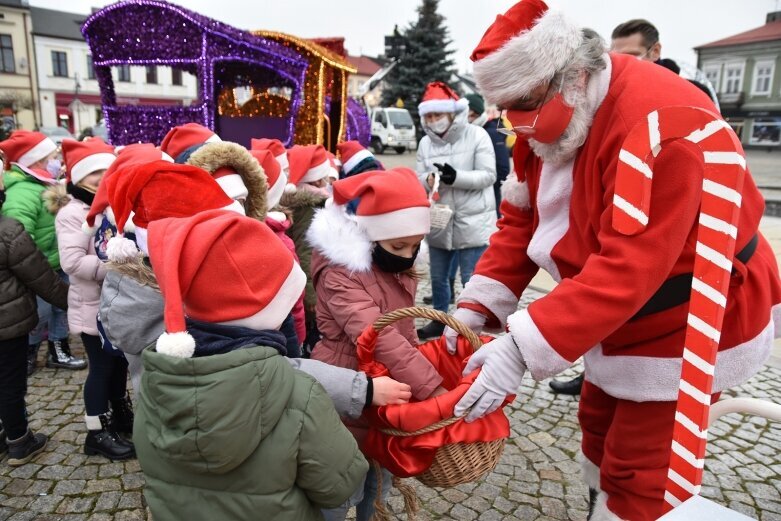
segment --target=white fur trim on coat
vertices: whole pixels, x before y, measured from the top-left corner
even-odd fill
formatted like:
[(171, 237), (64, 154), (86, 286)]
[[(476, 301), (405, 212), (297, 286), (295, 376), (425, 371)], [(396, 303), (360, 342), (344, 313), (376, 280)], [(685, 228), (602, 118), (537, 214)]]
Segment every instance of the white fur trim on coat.
[(581, 452), (578, 456), (580, 462), (582, 479), (589, 488), (599, 491), (601, 490), (600, 483), (600, 470), (598, 466), (590, 460)]
[(554, 376), (573, 364), (562, 357), (546, 340), (526, 309), (513, 313), (507, 320), (508, 328), (520, 350), (524, 360), (533, 378), (537, 381)]
[(195, 342), (193, 337), (186, 332), (181, 332), (169, 333), (165, 332), (161, 334), (156, 343), (156, 349), (158, 353), (181, 358), (191, 358), (195, 350)]
[(458, 299), (458, 303), (465, 302), (473, 302), (482, 305), (492, 312), (499, 321), (503, 329), (508, 317), (517, 310), (519, 299), (507, 286), (496, 280), (483, 275), (475, 274), (470, 279), (460, 294)]
[(419, 115), (423, 116), (429, 113), (459, 113), (467, 109), (469, 104), (467, 98), (462, 98), (457, 100), (453, 99), (439, 99), (424, 101), (419, 104), (418, 109)]
[(474, 75), (478, 89), (485, 98), (488, 103), (500, 105), (507, 104), (529, 94), (532, 89), (548, 81), (571, 60), (582, 41), (581, 28), (560, 12), (548, 10), (532, 28), (513, 37), (499, 49), (480, 60), (474, 63)]
[(501, 188), (501, 194), (502, 200), (505, 200), (512, 205), (524, 210), (530, 209), (530, 196), (527, 182), (520, 182), (516, 174), (511, 172), (502, 183)]
[(373, 244), (364, 231), (357, 223), (354, 216), (348, 215), (344, 206), (333, 204), (333, 200), (328, 200), (324, 209), (317, 210), (306, 235), (307, 242), (333, 263), (345, 267), (354, 272), (365, 272), (371, 270)]
[(624, 521), (608, 509), (607, 504), (608, 495), (604, 492), (600, 492), (597, 497), (597, 498), (593, 514), (590, 518), (591, 521)]
[[(681, 357), (670, 358), (618, 355), (605, 355), (600, 344), (584, 354), (585, 374), (586, 380), (597, 386), (611, 396), (621, 399), (636, 401), (677, 401), (682, 363)], [(742, 384), (761, 369), (769, 356), (773, 344), (774, 326), (772, 318), (763, 330), (755, 337), (737, 346), (720, 351), (717, 356), (713, 381), (712, 393), (717, 393)]]

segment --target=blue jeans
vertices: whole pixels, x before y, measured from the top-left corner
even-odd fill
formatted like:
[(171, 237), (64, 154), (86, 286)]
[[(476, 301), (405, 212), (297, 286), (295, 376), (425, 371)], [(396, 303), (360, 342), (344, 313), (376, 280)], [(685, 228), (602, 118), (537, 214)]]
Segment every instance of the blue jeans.
[(454, 259), (457, 259), (457, 264), (460, 269), (462, 284), (466, 284), (471, 277), (477, 262), (488, 246), (469, 248), (457, 250), (448, 250), (430, 247), (430, 264), (433, 306), (437, 310), (447, 312), (451, 296), (449, 282), (451, 274), (455, 278), (455, 269), (452, 268)]
[[(28, 345), (38, 345), (44, 340), (44, 333), (48, 332), (47, 338), (51, 341), (66, 339), (69, 334), (67, 318), (67, 311), (53, 306), (39, 297), (36, 297), (39, 320), (35, 328), (29, 333), (28, 340)], [(61, 279), (68, 283), (70, 278), (61, 269), (56, 271)]]
[[(376, 498), (378, 485), (377, 476), (373, 465), (371, 465), (363, 482), (348, 500), (342, 505), (333, 509), (321, 510), (326, 521), (344, 521), (350, 508), (356, 505), (356, 521), (369, 521), (372, 517), (375, 511), (374, 504)], [(392, 479), (393, 477), (389, 471), (383, 468), (382, 470), (382, 499), (386, 500), (392, 486)]]

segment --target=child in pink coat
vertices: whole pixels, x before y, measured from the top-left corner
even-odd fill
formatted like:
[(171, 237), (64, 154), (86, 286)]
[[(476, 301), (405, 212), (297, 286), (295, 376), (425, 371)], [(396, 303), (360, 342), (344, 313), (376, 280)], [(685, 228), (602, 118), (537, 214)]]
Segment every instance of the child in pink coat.
[[(358, 369), (356, 341), (364, 329), (385, 313), (414, 305), (417, 279), (412, 269), (421, 242), (430, 229), (430, 211), (426, 193), (410, 169), (399, 168), (380, 173), (368, 172), (333, 183), (333, 197), (323, 210), (318, 211), (307, 234), (307, 239), (313, 248), (311, 272), (317, 295), (317, 324), (322, 336), (311, 357), (332, 365)], [(421, 400), (447, 392), (441, 386), (442, 378), (431, 364), (416, 349), (418, 341), (412, 318), (399, 321), (384, 330), (378, 339), (375, 352), (376, 359), (388, 368), (393, 378), (410, 385), (414, 399)], [(342, 507), (324, 513), (328, 521), (343, 519), (350, 505), (358, 505), (358, 520), (371, 518), (377, 486), (377, 477), (371, 468), (363, 487)], [(359, 421), (346, 424), (361, 443), (365, 435), (367, 426)], [(347, 204), (358, 198), (356, 214), (348, 213)], [(391, 477), (384, 470), (383, 483), (389, 483)], [(387, 493), (387, 488), (383, 487), (383, 498)]]

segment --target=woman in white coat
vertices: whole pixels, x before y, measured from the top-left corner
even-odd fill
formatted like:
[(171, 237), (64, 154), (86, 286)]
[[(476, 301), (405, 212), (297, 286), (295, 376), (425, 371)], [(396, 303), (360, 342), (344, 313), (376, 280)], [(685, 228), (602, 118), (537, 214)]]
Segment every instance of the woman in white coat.
[[(442, 82), (433, 82), (428, 85), (418, 108), (425, 134), (418, 146), (416, 169), (420, 181), (429, 191), (434, 186), (434, 173), (440, 174), (439, 196), (438, 203), (446, 205), (453, 211), (452, 216), (444, 228), (432, 230), (428, 237), (433, 303), (434, 308), (446, 312), (451, 298), (451, 288), (448, 275), (450, 265), (457, 257), (463, 285), (468, 281), (478, 260), (487, 247), (489, 237), (495, 229), (496, 218), (493, 185), (496, 180), (495, 154), (490, 137), (484, 129), (468, 123), (468, 100), (459, 98), (452, 89)], [(441, 336), (444, 326), (436, 322), (432, 322), (417, 331), (421, 340)]]

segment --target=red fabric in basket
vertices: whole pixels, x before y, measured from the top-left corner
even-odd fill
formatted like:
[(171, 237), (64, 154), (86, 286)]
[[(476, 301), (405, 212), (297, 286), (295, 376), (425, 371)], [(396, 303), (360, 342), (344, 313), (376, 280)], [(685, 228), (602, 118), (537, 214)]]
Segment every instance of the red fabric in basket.
[[(437, 449), (446, 445), (457, 443), (485, 442), (508, 437), (510, 433), (509, 422), (501, 408), (470, 424), (462, 420), (430, 433), (406, 437), (383, 434), (379, 429), (391, 428), (409, 432), (418, 430), (444, 419), (452, 417), (455, 406), (479, 374), (479, 369), (464, 377), (462, 372), (473, 349), (466, 339), (459, 337), (457, 354), (453, 356), (447, 352), (445, 338), (441, 337), (418, 346), (419, 351), (429, 360), (443, 378), (442, 386), (450, 391), (445, 394), (419, 402), (411, 402), (407, 404), (373, 407), (365, 412), (363, 417), (369, 421), (370, 429), (362, 449), (367, 458), (375, 459), (393, 474), (400, 477), (411, 477), (425, 472), (431, 465)], [(385, 366), (375, 361), (373, 355), (377, 333), (370, 325), (357, 340), (359, 368), (372, 377), (391, 375)], [(513, 401), (514, 395), (505, 400), (503, 407)], [(491, 341), (492, 337), (480, 337), (485, 342)]]

